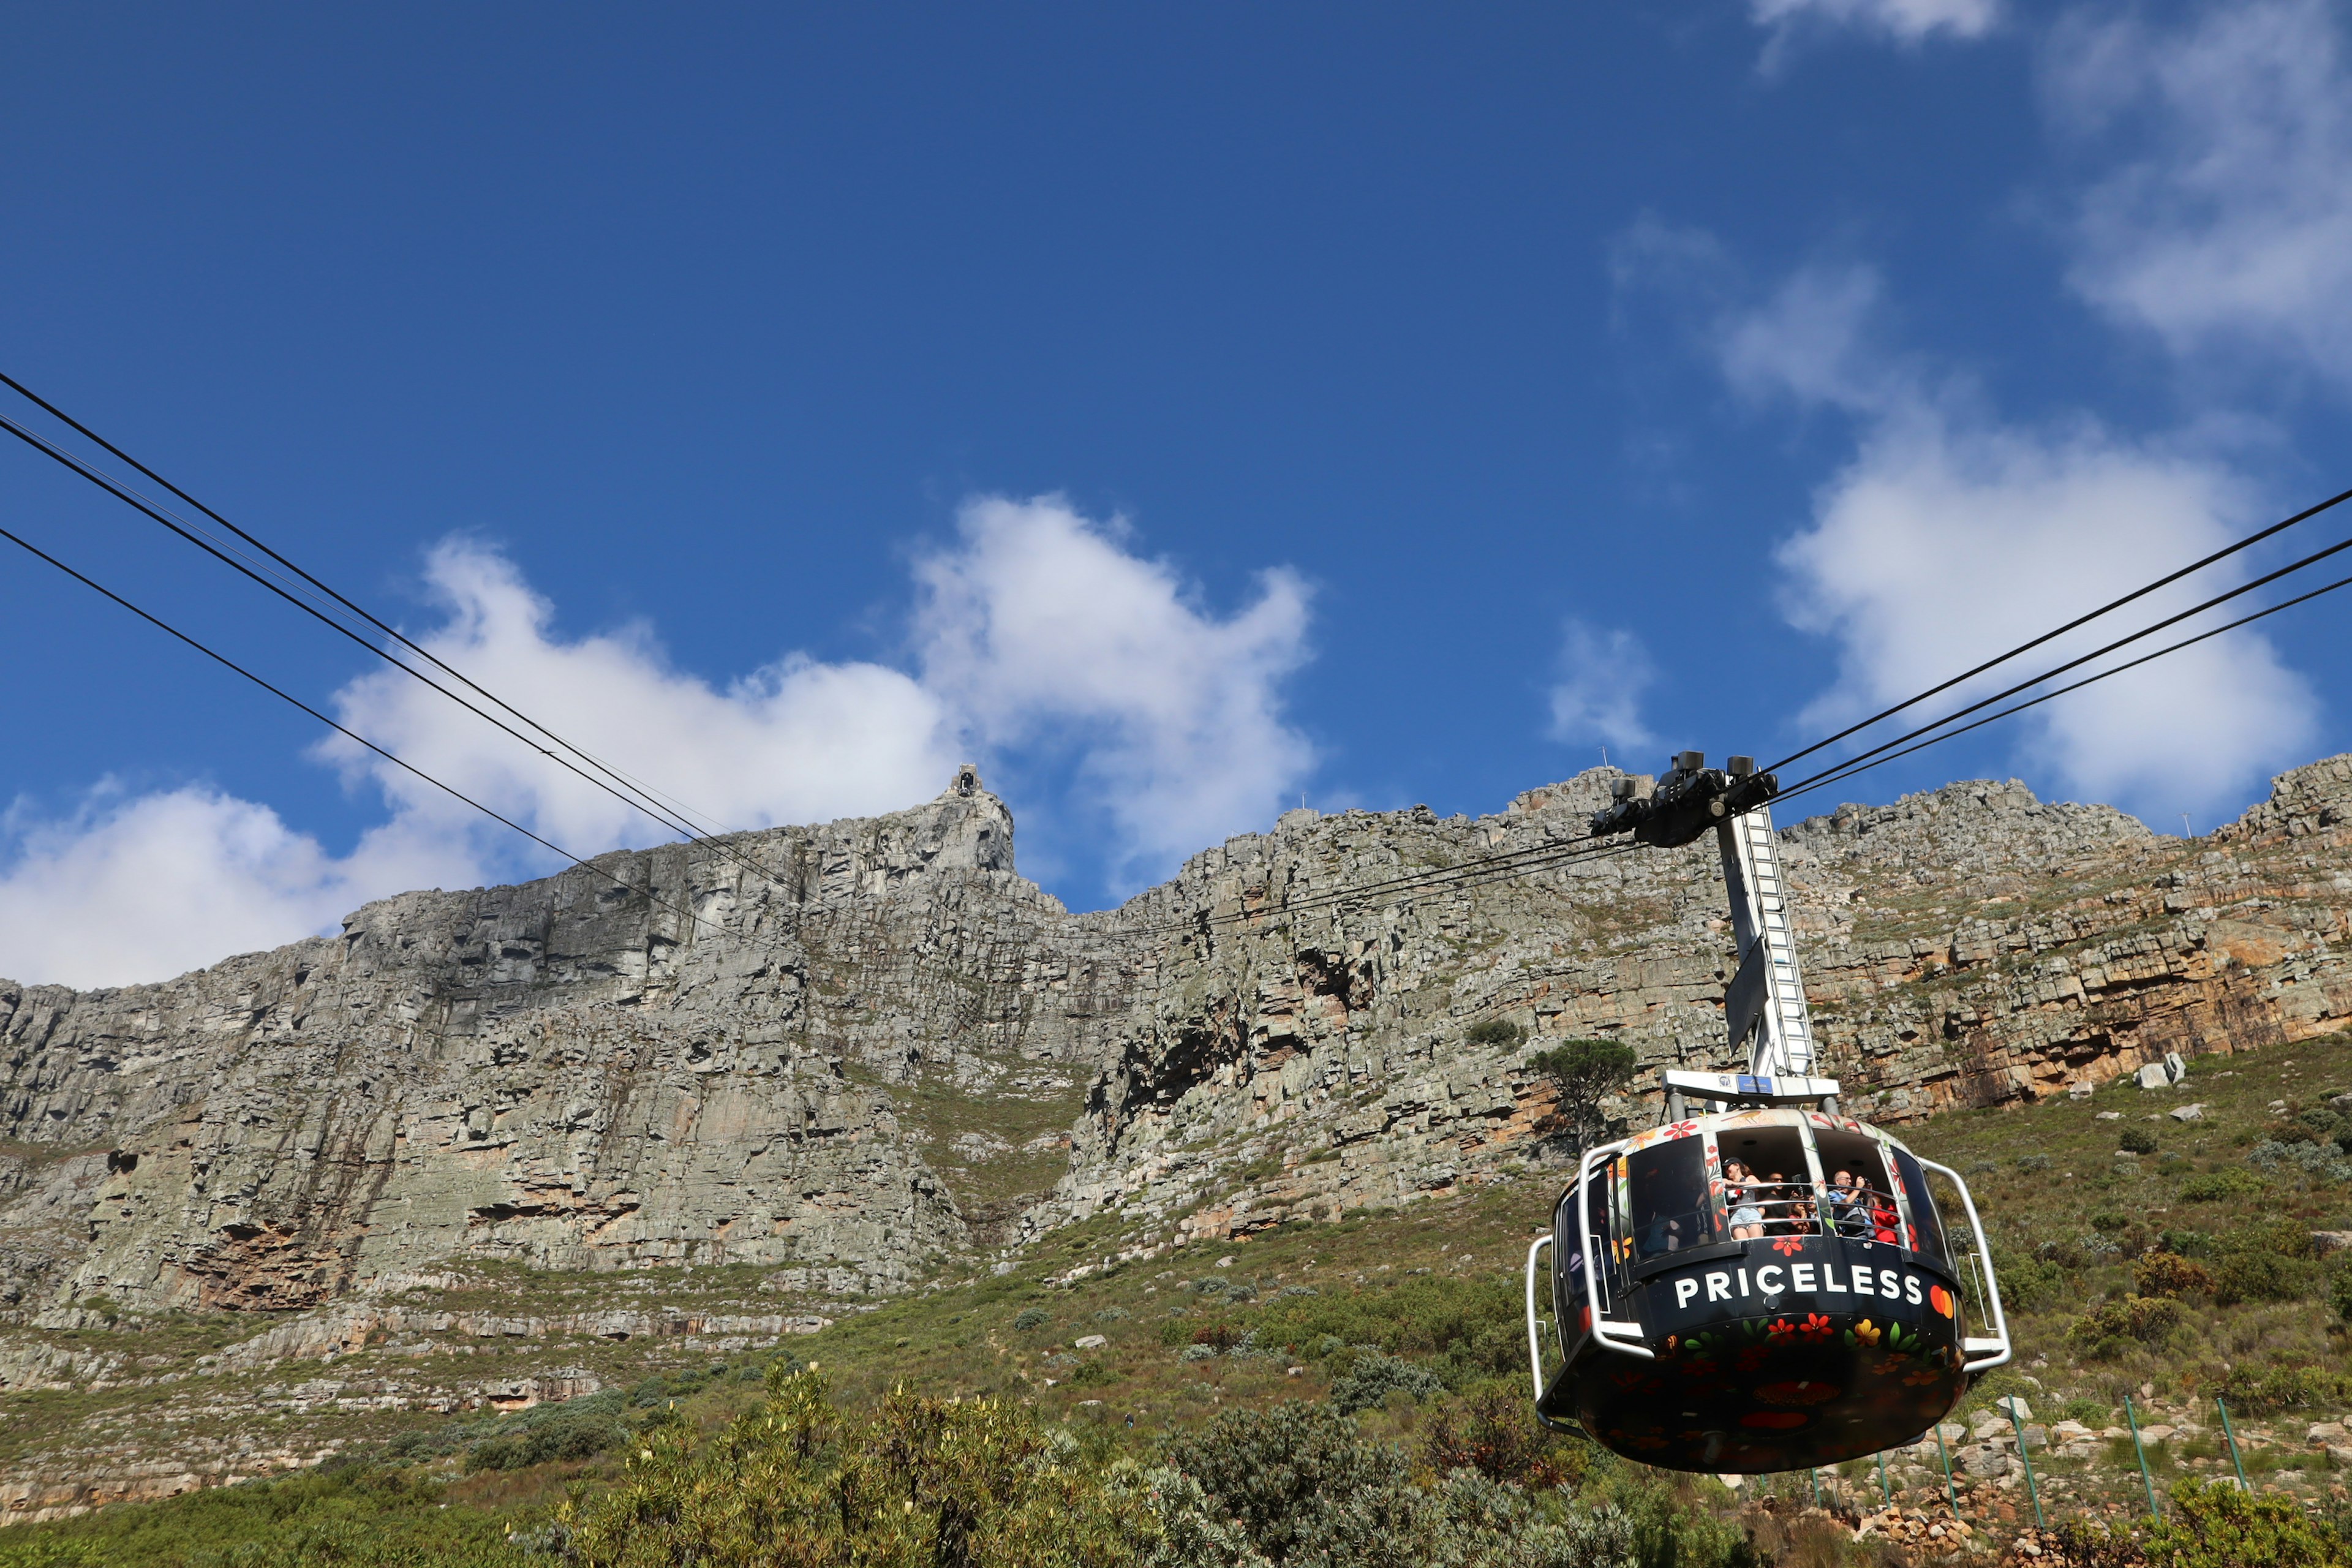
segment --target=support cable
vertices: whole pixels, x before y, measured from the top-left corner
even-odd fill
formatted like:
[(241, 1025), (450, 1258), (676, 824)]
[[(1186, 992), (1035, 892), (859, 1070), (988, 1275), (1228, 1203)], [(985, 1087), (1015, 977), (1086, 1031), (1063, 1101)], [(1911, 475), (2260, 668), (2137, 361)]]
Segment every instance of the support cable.
[(2173, 572), (1882, 711), (1771, 763), (1764, 771), (1774, 772), (1840, 741), (2142, 597), (2352, 499), (2352, 489), (2347, 489)]
[[(722, 840), (677, 816), (640, 785), (631, 784), (636, 797), (595, 775), (451, 689), (209, 541), (99, 468), (2, 416), (0, 427), (131, 506), (324, 625), (628, 806), (693, 843), (709, 847), (742, 868), (772, 882), (778, 879), (773, 870), (742, 857)], [(526, 718), (522, 720), (601, 768), (593, 757)], [(459, 680), (479, 691), (471, 680), (451, 672)], [(423, 656), (446, 670), (439, 659), (427, 653)], [(513, 712), (501, 700), (488, 699)]]
[(614, 873), (573, 854), (345, 726), (243, 666), (131, 602), (5, 528), (0, 528), (0, 539), (5, 539), (194, 649), (341, 734), (442, 792), (582, 868), (601, 876), (627, 891), (643, 894), (648, 900), (689, 922), (722, 929), (688, 910), (670, 902), (647, 887), (640, 889)]

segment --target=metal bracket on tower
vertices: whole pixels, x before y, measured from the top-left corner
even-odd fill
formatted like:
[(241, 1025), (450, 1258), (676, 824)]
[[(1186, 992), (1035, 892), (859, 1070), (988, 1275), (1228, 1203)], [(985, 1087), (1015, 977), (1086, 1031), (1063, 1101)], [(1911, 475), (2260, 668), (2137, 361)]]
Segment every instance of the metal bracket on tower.
[[(1732, 1089), (1733, 1075), (1667, 1074), (1669, 1111), (1689, 1093), (1714, 1099), (1782, 1101), (1815, 1100), (1835, 1113), (1836, 1081), (1813, 1079), (1814, 1044), (1769, 810), (1765, 804), (1778, 790), (1774, 775), (1757, 773), (1752, 757), (1733, 756), (1722, 771), (1707, 769), (1703, 753), (1685, 752), (1661, 781), (1632, 777), (1620, 782), (1614, 805), (1592, 816), (1591, 830), (1596, 837), (1632, 830), (1637, 841), (1669, 847), (1691, 842), (1712, 826), (1721, 857), (1738, 950), (1738, 965), (1726, 994), (1726, 1012), (1732, 1050), (1747, 1055), (1750, 1070), (1737, 1082), (1762, 1088)], [(1676, 1079), (1717, 1079), (1708, 1086)]]

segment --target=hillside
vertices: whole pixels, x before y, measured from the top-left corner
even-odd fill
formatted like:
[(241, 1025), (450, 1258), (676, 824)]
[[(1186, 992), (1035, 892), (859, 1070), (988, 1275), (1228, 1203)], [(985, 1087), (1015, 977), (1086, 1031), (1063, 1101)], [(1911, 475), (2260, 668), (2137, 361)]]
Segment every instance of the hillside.
[[(428, 1471), (496, 1439), (495, 1422), (663, 1407), (683, 1382), (710, 1411), (756, 1393), (727, 1379), (787, 1353), (824, 1360), (854, 1400), (904, 1374), (962, 1393), (1013, 1392), (1055, 1416), (1183, 1426), (1224, 1405), (1325, 1391), (1352, 1369), (1310, 1353), (1324, 1337), (1386, 1344), (1465, 1390), (1515, 1369), (1512, 1268), (1555, 1184), (1550, 1094), (1523, 1058), (1552, 1037), (1611, 1035), (1658, 1062), (1717, 1065), (1726, 945), (1711, 847), (1619, 858), (1414, 900), (1218, 923), (1266, 902), (1574, 837), (1615, 775), (1599, 771), (1523, 796), (1496, 816), (1300, 813), (1204, 854), (1122, 910), (1075, 917), (1014, 872), (1011, 816), (968, 774), (929, 805), (880, 818), (739, 837), (727, 855), (679, 847), (603, 862), (696, 921), (582, 871), (517, 888), (409, 894), (360, 910), (344, 932), (152, 985), (91, 994), (0, 985), (9, 1086), (0, 1259), (7, 1281), (0, 1469), (16, 1518), (188, 1490), (405, 1442)], [(2108, 1399), (2159, 1364), (2130, 1334), (2064, 1337), (2167, 1230), (2201, 1230), (2209, 1253), (2253, 1216), (2352, 1229), (2326, 1173), (2246, 1167), (2272, 1116), (2232, 1094), (2352, 1089), (2334, 1031), (2351, 1016), (2352, 758), (2284, 774), (2268, 803), (2204, 840), (2163, 838), (2105, 807), (2041, 805), (2016, 784), (1967, 784), (1783, 829), (1820, 1030), (1855, 1108), (1983, 1171), (1997, 1245), (2019, 1274), (2050, 1398)], [(2200, 1391), (2282, 1356), (2339, 1355), (2316, 1312), (2330, 1265), (2279, 1253), (2295, 1307), (2186, 1291), (2200, 1357), (2160, 1363)], [(2177, 1049), (2212, 1118), (2134, 1163), (2091, 1147), (2110, 1102), (2141, 1119), (2131, 1068)], [(1180, 1356), (1200, 1330), (1277, 1312), (1298, 1321), (1280, 1357)], [(2220, 1179), (2214, 1225), (2152, 1223), (2194, 1176)], [(459, 1497), (510, 1501), (520, 1471), (479, 1465)], [(1520, 1047), (1470, 1046), (1467, 1026), (1501, 1016), (1532, 1031)], [(2292, 1059), (2308, 1079), (2256, 1085), (2253, 1064)], [(2014, 1163), (2044, 1152), (2070, 1181)], [(1422, 1419), (1411, 1399), (1374, 1423)]]

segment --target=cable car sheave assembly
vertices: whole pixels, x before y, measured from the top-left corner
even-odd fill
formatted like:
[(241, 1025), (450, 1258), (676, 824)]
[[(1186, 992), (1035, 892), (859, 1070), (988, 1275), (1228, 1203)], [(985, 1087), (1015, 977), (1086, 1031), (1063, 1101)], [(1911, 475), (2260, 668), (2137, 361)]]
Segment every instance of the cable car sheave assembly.
[[(1778, 781), (1741, 756), (1717, 771), (1685, 751), (1664, 777), (1620, 780), (1614, 803), (1591, 819), (1594, 837), (1631, 832), (1635, 843), (1672, 848), (1716, 834), (1739, 958), (1725, 998), (1731, 1051), (1747, 1055), (1745, 1074), (1665, 1069), (1663, 1124), (1585, 1152), (1527, 1260), (1527, 1313), (1537, 1415), (1547, 1426), (1578, 1428), (1611, 1450), (1651, 1465), (1700, 1472), (1758, 1473), (1831, 1465), (1915, 1440), (1953, 1409), (1976, 1376), (2011, 1359), (2011, 1346), (1975, 1204), (1959, 1176), (1839, 1110), (1837, 1080), (1813, 1076), (1814, 1046), (1768, 808)], [(1949, 1181), (1967, 1216), (1965, 1234), (1948, 1228), (1928, 1189), (1928, 1172)], [(1538, 1285), (1548, 1279), (1557, 1368), (1549, 1374)]]

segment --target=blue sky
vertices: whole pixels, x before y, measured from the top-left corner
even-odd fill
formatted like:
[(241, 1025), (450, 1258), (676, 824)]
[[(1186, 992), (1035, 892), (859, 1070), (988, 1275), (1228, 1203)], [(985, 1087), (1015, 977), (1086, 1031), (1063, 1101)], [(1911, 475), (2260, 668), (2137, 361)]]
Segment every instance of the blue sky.
[[(23, 10), (0, 64), (0, 365), (521, 706), (729, 826), (810, 820), (912, 804), (971, 756), (1019, 815), (1024, 868), (1076, 907), (1108, 903), (1296, 803), (1479, 812), (1610, 755), (1654, 769), (1677, 747), (1773, 755), (2344, 485), (2352, 361), (2352, 17), (2319, 0), (2132, 8), (1990, 0), (1689, 0), (1601, 6), (130, 8)], [(368, 897), (543, 872), (549, 858), (321, 742), (319, 729), (12, 552), (0, 645), (14, 713), (0, 800), (0, 974), (87, 984), (159, 976), (322, 928)], [(2261, 795), (2270, 773), (2347, 747), (2340, 610), (2325, 602), (1858, 780), (1841, 794), (1867, 800), (1988, 773), (2203, 830)], [(582, 854), (663, 837), (12, 442), (0, 459), (6, 525)], [(2246, 570), (2341, 536), (2307, 524)]]

